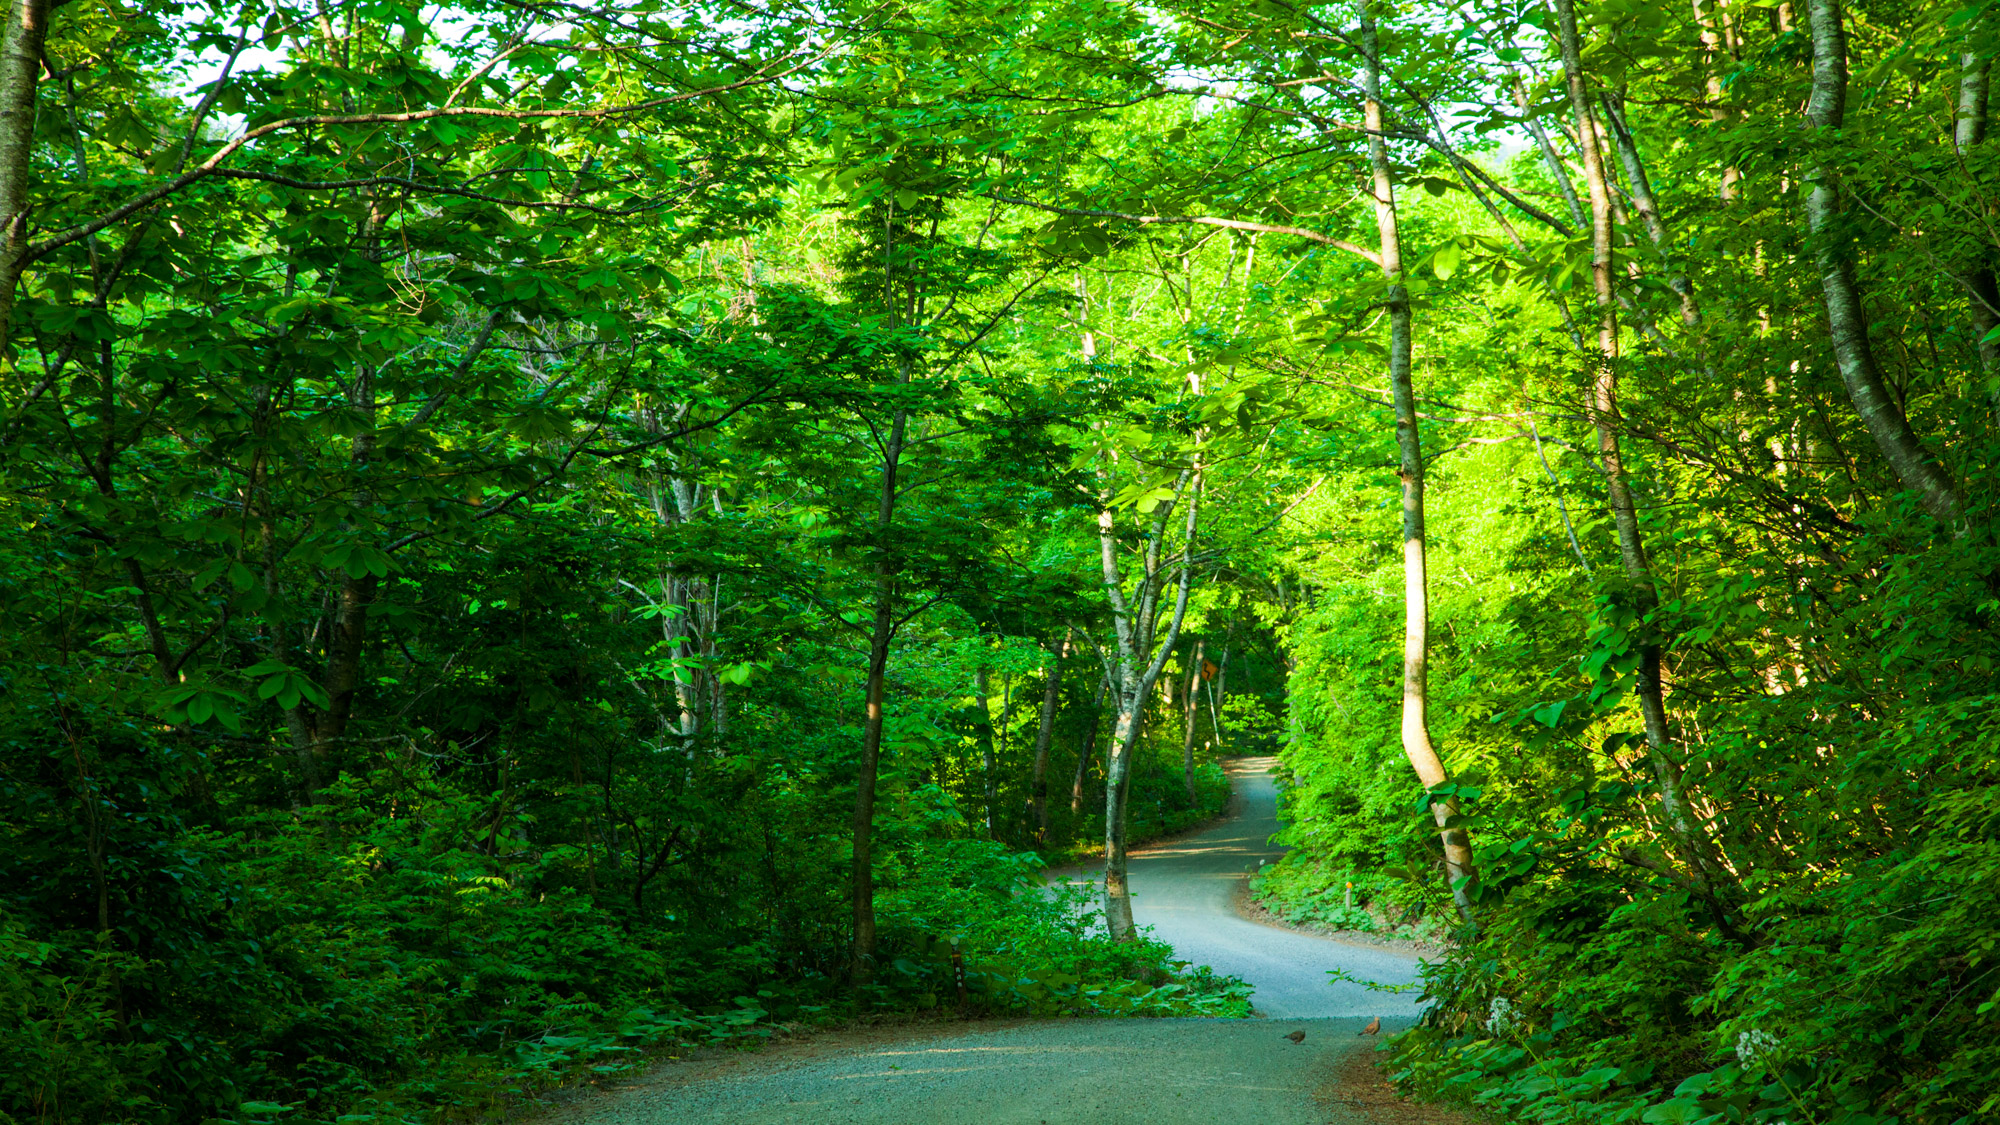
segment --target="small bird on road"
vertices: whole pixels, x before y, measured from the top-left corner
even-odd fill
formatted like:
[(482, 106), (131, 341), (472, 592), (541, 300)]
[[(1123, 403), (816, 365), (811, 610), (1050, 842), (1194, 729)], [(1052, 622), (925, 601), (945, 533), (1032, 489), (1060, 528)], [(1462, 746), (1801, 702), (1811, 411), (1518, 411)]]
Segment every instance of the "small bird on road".
[(1381, 1017), (1377, 1016), (1357, 1035), (1375, 1035), (1380, 1031), (1381, 1023)]
[(1294, 1043), (1301, 1043), (1305, 1037), (1305, 1033), (1302, 1029), (1287, 1034), (1284, 1038), (1288, 1039)]

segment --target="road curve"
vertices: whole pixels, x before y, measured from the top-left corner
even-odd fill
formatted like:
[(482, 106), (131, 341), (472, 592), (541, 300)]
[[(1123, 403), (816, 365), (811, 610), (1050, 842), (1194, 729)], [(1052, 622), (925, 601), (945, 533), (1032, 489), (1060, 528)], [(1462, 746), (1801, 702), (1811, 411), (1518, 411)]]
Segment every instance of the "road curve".
[(1134, 853), (1128, 863), (1137, 925), (1150, 927), (1184, 959), (1253, 983), (1255, 1010), (1274, 1018), (1373, 1016), (1416, 1016), (1419, 1006), (1414, 994), (1375, 993), (1355, 983), (1329, 984), (1328, 970), (1341, 969), (1363, 980), (1392, 985), (1416, 981), (1416, 960), (1400, 953), (1346, 943), (1249, 921), (1237, 913), (1233, 904), (1244, 879), (1264, 861), (1275, 861), (1287, 850), (1268, 841), (1278, 828), (1272, 758), (1246, 758), (1230, 763), (1229, 771), (1237, 797), (1238, 815), (1204, 831)]
[(1374, 1119), (1330, 1085), (1340, 1060), (1376, 1042), (1359, 1034), (1370, 1017), (1381, 1015), (1385, 1033), (1406, 1027), (1416, 1007), (1408, 997), (1371, 993), (1355, 985), (1328, 986), (1325, 970), (1339, 967), (1367, 979), (1396, 983), (1413, 977), (1415, 963), (1406, 957), (1253, 923), (1235, 915), (1232, 898), (1246, 873), (1282, 852), (1267, 843), (1276, 826), (1269, 761), (1245, 760), (1231, 767), (1241, 815), (1210, 829), (1134, 854), (1131, 866), (1138, 920), (1174, 944), (1181, 956), (1252, 981), (1261, 1020), (1066, 1019), (911, 1035), (890, 1043), (830, 1048), (806, 1058), (732, 1058), (724, 1072), (677, 1079), (672, 1066), (661, 1066), (632, 1086), (556, 1111), (546, 1125), (1063, 1125), (1203, 1125), (1239, 1121), (1267, 1125), (1368, 1125)]

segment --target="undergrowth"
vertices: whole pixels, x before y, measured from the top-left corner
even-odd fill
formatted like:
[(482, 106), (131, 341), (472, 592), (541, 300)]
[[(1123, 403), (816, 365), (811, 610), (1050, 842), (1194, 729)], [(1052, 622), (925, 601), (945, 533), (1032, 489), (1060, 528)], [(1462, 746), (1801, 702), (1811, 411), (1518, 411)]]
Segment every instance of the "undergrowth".
[[(86, 932), (35, 935), (21, 915), (0, 906), (0, 1122), (126, 1121), (275, 1123), (432, 1122), (574, 1080), (626, 1073), (650, 1054), (696, 1045), (757, 1043), (780, 1025), (808, 1025), (877, 1012), (941, 1010), (972, 1016), (1247, 1016), (1249, 986), (1176, 961), (1162, 942), (1111, 943), (1081, 891), (1040, 892), (1041, 859), (986, 840), (911, 838), (886, 854), (880, 877), (881, 956), (873, 984), (856, 993), (823, 966), (839, 963), (838, 932), (821, 958), (778, 953), (776, 940), (717, 943), (696, 917), (639, 928), (577, 884), (578, 857), (563, 848), (466, 847), (465, 818), (481, 807), (442, 788), (403, 794), (392, 817), (367, 815), (378, 804), (358, 781), (328, 791), (326, 803), (231, 834), (191, 829), (148, 858), (156, 872), (133, 871), (128, 892), (151, 912), (137, 949), (121, 949)], [(75, 893), (16, 865), (16, 889), (27, 895)]]
[(1449, 931), (1448, 920), (1399, 899), (1397, 882), (1388, 876), (1351, 870), (1328, 871), (1307, 853), (1294, 853), (1277, 863), (1265, 867), (1252, 877), (1249, 888), (1252, 898), (1270, 912), (1289, 922), (1422, 941), (1438, 941)]

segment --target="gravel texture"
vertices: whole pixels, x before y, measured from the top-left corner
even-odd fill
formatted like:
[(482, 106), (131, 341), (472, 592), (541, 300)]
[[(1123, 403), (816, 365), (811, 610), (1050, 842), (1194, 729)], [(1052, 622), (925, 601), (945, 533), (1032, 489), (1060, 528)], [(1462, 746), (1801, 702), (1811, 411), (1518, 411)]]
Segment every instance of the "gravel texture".
[[(827, 1125), (1208, 1125), (1223, 1121), (1259, 1125), (1318, 1125), (1367, 1121), (1370, 1117), (1327, 1094), (1326, 1079), (1348, 1055), (1375, 1042), (1357, 1035), (1365, 1019), (1288, 1020), (1091, 1019), (1042, 1021), (1007, 1029), (881, 1046), (790, 1066), (671, 1088), (632, 1089), (579, 1115), (591, 1125), (769, 1125), (808, 1122)], [(1297, 1045), (1284, 1037), (1297, 1029), (1307, 1034)], [(1385, 1019), (1385, 1034), (1402, 1025)]]

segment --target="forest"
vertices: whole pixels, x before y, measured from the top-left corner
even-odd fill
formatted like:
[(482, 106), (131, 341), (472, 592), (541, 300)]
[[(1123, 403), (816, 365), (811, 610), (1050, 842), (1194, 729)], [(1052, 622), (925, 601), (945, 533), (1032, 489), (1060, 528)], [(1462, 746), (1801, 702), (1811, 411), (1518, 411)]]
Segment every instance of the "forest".
[[(1127, 849), (1221, 814), (1230, 757), (1277, 755), (1290, 853), (1254, 889), (1281, 916), (1424, 936), (1448, 951), (1426, 967), (1423, 1019), (1389, 1053), (1399, 1085), (1511, 1121), (1966, 1125), (2000, 1116), (2000, 142), (1988, 143), (2000, 10), (1991, 0), (1151, 0), (617, 0), (10, 0), (0, 48), (0, 1123), (469, 1121), (552, 1084), (628, 1072), (671, 1044), (749, 1042), (812, 1021), (945, 1010), (1049, 1016), (1248, 1015), (1246, 983), (1188, 963), (1134, 922)], [(1040, 891), (1045, 869), (1102, 857), (1092, 893)]]

